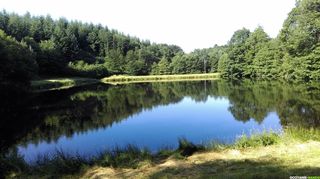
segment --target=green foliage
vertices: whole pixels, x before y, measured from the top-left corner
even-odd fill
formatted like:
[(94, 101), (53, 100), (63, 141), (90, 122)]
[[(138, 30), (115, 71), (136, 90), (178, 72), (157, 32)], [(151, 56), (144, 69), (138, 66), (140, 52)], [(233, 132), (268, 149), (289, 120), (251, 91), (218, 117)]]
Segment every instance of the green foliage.
[(89, 64), (81, 60), (80, 61), (72, 62), (71, 61), (68, 65), (70, 72), (70, 74), (73, 74), (77, 76), (89, 77), (100, 78), (106, 76), (108, 76), (108, 72), (106, 66), (106, 64)]
[(229, 44), (227, 52), (228, 54), (228, 60), (225, 60), (225, 62), (221, 63), (225, 67), (221, 67), (220, 70), (223, 74), (223, 76), (226, 76), (232, 78), (241, 78), (244, 76), (245, 60), (245, 56), (247, 49), (246, 44), (245, 46), (246, 41), (250, 36), (250, 31), (247, 29), (243, 28), (243, 29), (236, 31), (233, 35), (231, 39), (228, 43)]
[(320, 15), (319, 4), (320, 4), (319, 0), (304, 0), (299, 2), (296, 6), (289, 14), (289, 16), (284, 23), (283, 29), (281, 31), (279, 39), (284, 43), (284, 47), (289, 54), (293, 56), (300, 56), (308, 54), (314, 49), (319, 41), (320, 25), (319, 21)]
[(210, 53), (205, 49), (201, 50), (197, 50), (193, 51), (190, 55), (191, 57), (191, 61), (189, 61), (191, 69), (190, 68), (191, 73), (204, 73), (208, 72), (210, 68), (209, 57), (208, 53)]
[(0, 82), (1, 88), (14, 88), (27, 89), (29, 86), (29, 81), (32, 77), (36, 76), (38, 65), (34, 59), (34, 55), (32, 51), (25, 43), (20, 43), (11, 37), (6, 35), (4, 31), (0, 30), (0, 54), (1, 58), (0, 59), (1, 63), (0, 70)]
[(63, 60), (61, 52), (58, 49), (55, 43), (52, 39), (48, 39), (50, 40), (41, 40), (39, 43), (40, 52), (38, 52), (37, 57), (37, 62), (39, 65), (39, 75), (53, 75), (57, 76), (61, 75), (62, 69), (65, 69), (65, 63)]
[(230, 60), (229, 57), (227, 53), (224, 53), (220, 58), (218, 64), (218, 71), (221, 75), (223, 77), (227, 77), (228, 75), (229, 65), (230, 61), (229, 63)]
[[(12, 13), (10, 14), (3, 10), (0, 14), (0, 28), (6, 33), (28, 48), (33, 53), (27, 53), (26, 55), (32, 54), (32, 60), (37, 62), (39, 66), (39, 70), (35, 67), (33, 70), (41, 75), (48, 76), (82, 76), (99, 78), (104, 75), (119, 74), (144, 75), (151, 73), (151, 68), (153, 63), (158, 64), (161, 58), (166, 58), (169, 64), (174, 56), (179, 53), (183, 53), (182, 49), (176, 45), (158, 44), (152, 44), (148, 41), (142, 41), (134, 37), (127, 36), (115, 30), (111, 30), (106, 27), (74, 21), (69, 21), (63, 18), (55, 21), (49, 16), (42, 16), (34, 17), (29, 14), (22, 16)], [(166, 74), (171, 73), (171, 69), (160, 69)], [(24, 76), (19, 77), (24, 78)]]
[(125, 65), (126, 65), (124, 56), (121, 53), (119, 49), (117, 50), (110, 50), (108, 55), (105, 59), (106, 66), (109, 71), (113, 74), (122, 74), (124, 73), (124, 69)]
[[(229, 42), (228, 50), (224, 53), (226, 54), (220, 56), (220, 60), (218, 63), (218, 70), (224, 77), (237, 78), (245, 78), (256, 77), (255, 67), (257, 68), (254, 62), (259, 63), (258, 59), (255, 60), (261, 49), (265, 48), (267, 43), (268, 43), (270, 38), (268, 36), (260, 26), (254, 32), (250, 33), (250, 31), (244, 28), (240, 30), (236, 31)], [(260, 52), (260, 59), (262, 55)]]
[(210, 70), (210, 72), (218, 72), (218, 64), (220, 59), (224, 54), (226, 50), (226, 47), (224, 46), (219, 46), (215, 45), (214, 47), (207, 50), (209, 58), (208, 67)]
[(303, 0), (298, 2), (295, 8), (290, 13), (288, 18), (284, 23), (283, 28), (277, 38), (270, 41), (270, 39), (267, 34), (263, 31), (262, 27), (258, 27), (255, 31), (251, 33), (246, 29), (242, 29), (235, 32), (228, 44), (228, 50), (225, 52), (229, 55), (227, 59), (225, 55), (218, 63), (218, 70), (221, 74), (222, 77), (233, 78), (262, 78), (267, 79), (282, 78), (288, 80), (301, 80), (299, 81), (319, 80), (319, 65), (320, 23), (320, 9), (320, 0)]
[(167, 75), (171, 73), (170, 64), (167, 58), (163, 57), (159, 62), (158, 64), (153, 63), (155, 64), (152, 67), (152, 69), (151, 74), (160, 75)]
[(302, 81), (319, 80), (319, 72), (320, 68), (319, 63), (319, 47), (315, 48), (310, 54), (304, 56), (298, 57), (293, 57), (287, 54), (284, 57), (284, 61), (281, 67), (281, 73), (283, 77), (287, 80), (297, 80)]
[(272, 79), (281, 77), (280, 74), (280, 68), (282, 64), (281, 58), (282, 60), (283, 58), (283, 53), (279, 48), (279, 41), (275, 39), (270, 41), (266, 44), (258, 51), (253, 60), (253, 66), (252, 64), (253, 72), (252, 76), (256, 78), (263, 79), (270, 78)]
[(176, 55), (172, 60), (172, 64), (171, 62), (170, 66), (171, 64), (172, 74), (186, 74), (187, 72), (187, 56), (182, 54), (180, 54)]
[(228, 43), (229, 46), (235, 46), (244, 44), (247, 39), (250, 35), (250, 30), (246, 29), (247, 28), (242, 28), (242, 29), (235, 31), (233, 35)]
[[(217, 67), (218, 66), (214, 66), (216, 62), (211, 63), (213, 62), (212, 61), (208, 53), (214, 49), (203, 49), (201, 50), (196, 50), (192, 52), (189, 54), (183, 54), (181, 53), (172, 58), (172, 62), (170, 64), (170, 69), (172, 74), (189, 74), (187, 73), (193, 74), (210, 72), (212, 68), (214, 72)], [(213, 64), (213, 66), (210, 65)]]
[(146, 74), (147, 69), (144, 59), (140, 58), (139, 53), (138, 51), (129, 50), (126, 56), (125, 62), (126, 60), (125, 71), (124, 69), (125, 73), (126, 73), (130, 75), (139, 75)]
[(128, 61), (127, 65), (126, 66), (126, 73), (130, 75), (141, 75), (146, 74), (146, 71), (145, 62), (141, 59), (133, 61)]
[(261, 49), (265, 47), (270, 38), (268, 36), (264, 31), (262, 27), (258, 27), (254, 32), (253, 31), (245, 42), (246, 49), (245, 56), (245, 60), (243, 74), (244, 77), (251, 77), (255, 76), (254, 71), (255, 66), (253, 63), (255, 58), (260, 51)]

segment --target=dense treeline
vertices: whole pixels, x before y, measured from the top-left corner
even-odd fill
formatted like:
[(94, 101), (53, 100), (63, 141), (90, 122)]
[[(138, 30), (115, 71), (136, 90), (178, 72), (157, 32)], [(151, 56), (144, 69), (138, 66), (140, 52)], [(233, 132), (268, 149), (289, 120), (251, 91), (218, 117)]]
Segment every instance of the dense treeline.
[(188, 54), (184, 53), (180, 47), (174, 45), (158, 44), (152, 43), (111, 30), (106, 27), (74, 21), (68, 21), (63, 18), (54, 21), (50, 16), (41, 16), (33, 17), (28, 13), (22, 16), (4, 11), (0, 12), (0, 47), (1, 63), (6, 65), (1, 67), (1, 85), (6, 85), (13, 82), (17, 85), (22, 84), (26, 86), (31, 78), (38, 76), (82, 76), (99, 78), (114, 74), (144, 75), (149, 74), (179, 74), (213, 72), (220, 72), (222, 77), (233, 78), (283, 78), (289, 80), (320, 80), (320, 0), (297, 0), (296, 6), (289, 14), (277, 38), (272, 39), (264, 31), (262, 27), (258, 27), (252, 32), (245, 28), (236, 31), (227, 44), (223, 46), (216, 46), (206, 49), (198, 49)]
[(320, 25), (319, 21), (320, 17), (320, 0), (296, 0), (296, 7), (290, 12), (288, 17), (285, 21), (282, 30), (276, 39), (270, 39), (260, 26), (253, 32), (251, 32), (245, 28), (235, 32), (228, 44), (227, 51), (220, 57), (218, 68), (224, 77), (241, 78), (283, 78), (287, 80), (320, 80)]
[(222, 77), (229, 78), (241, 78), (274, 79), (280, 78), (288, 80), (302, 80), (306, 81), (313, 80), (320, 80), (320, 25), (319, 21), (320, 17), (320, 0), (296, 0), (296, 6), (289, 14), (283, 25), (278, 37), (273, 39), (269, 37), (267, 33), (259, 26), (252, 32), (245, 28), (236, 31), (226, 45), (222, 46), (217, 46), (207, 49), (196, 50), (189, 54), (178, 54), (171, 61), (164, 58), (156, 65), (154, 65), (152, 72), (156, 74), (165, 74), (211, 72), (220, 72)]
[[(151, 43), (148, 41), (143, 41), (137, 38), (128, 36), (106, 27), (74, 21), (70, 22), (63, 18), (54, 21), (50, 16), (43, 16), (33, 17), (28, 13), (23, 16), (3, 11), (0, 14), (0, 21), (1, 43), (6, 44), (6, 39), (10, 39), (14, 45), (2, 45), (6, 47), (1, 48), (1, 60), (10, 67), (0, 71), (5, 75), (9, 69), (16, 71), (22, 70), (20, 74), (16, 73), (16, 77), (21, 77), (22, 85), (15, 80), (4, 75), (1, 79), (2, 85), (7, 83), (27, 86), (30, 79), (39, 76), (81, 76), (99, 78), (114, 74), (144, 75), (149, 74), (176, 74), (199, 73), (212, 71), (216, 71), (219, 58), (223, 49), (217, 46), (211, 49), (197, 50), (189, 54), (185, 54), (180, 47), (173, 45)], [(25, 64), (18, 66), (14, 66), (15, 59)], [(25, 50), (17, 55), (15, 49), (18, 47)], [(16, 57), (19, 55), (26, 54), (21, 61), (21, 57)], [(29, 66), (32, 61), (33, 67)], [(28, 73), (28, 75), (24, 75), (23, 73)]]
[[(32, 77), (39, 76), (82, 76), (99, 78), (114, 74), (122, 74), (139, 75), (151, 73), (153, 64), (157, 64), (163, 57), (170, 61), (177, 53), (183, 54), (182, 50), (179, 46), (171, 45), (150, 43), (149, 41), (143, 41), (137, 38), (126, 35), (99, 25), (88, 24), (75, 21), (70, 22), (63, 18), (54, 21), (50, 16), (43, 16), (33, 17), (28, 13), (23, 16), (3, 11), (0, 14), (1, 54), (1, 61), (8, 65), (1, 70), (1, 84), (17, 82), (5, 74), (11, 70), (15, 72), (11, 76), (20, 77), (24, 84), (28, 82)], [(20, 66), (14, 65), (19, 62)], [(33, 67), (29, 66), (32, 61)], [(15, 71), (24, 70), (20, 73)], [(28, 76), (23, 74), (28, 72)]]
[(203, 72), (220, 72), (222, 77), (229, 78), (236, 78), (240, 79), (245, 78), (270, 79), (301, 80), (305, 81), (314, 80), (320, 80), (320, 25), (319, 21), (320, 17), (320, 0), (296, 0), (296, 6), (289, 14), (283, 25), (283, 27), (277, 37), (273, 39), (269, 37), (267, 33), (259, 26), (252, 32), (245, 28), (236, 31), (226, 45), (222, 46), (217, 46), (207, 49), (196, 50), (188, 54), (179, 54), (172, 59), (170, 64), (170, 60), (162, 59), (158, 64), (154, 66), (153, 71), (156, 74), (196, 73)]

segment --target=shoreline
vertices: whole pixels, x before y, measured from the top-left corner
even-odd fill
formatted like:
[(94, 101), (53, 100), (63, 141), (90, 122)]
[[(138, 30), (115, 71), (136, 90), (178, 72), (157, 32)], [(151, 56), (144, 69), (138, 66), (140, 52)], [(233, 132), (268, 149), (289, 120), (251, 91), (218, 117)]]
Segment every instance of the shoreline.
[(211, 80), (216, 80), (220, 78), (218, 73), (208, 73), (204, 74), (187, 74), (167, 75), (155, 75), (137, 76), (117, 75), (112, 76), (100, 79), (103, 83), (112, 84), (123, 84), (134, 83), (153, 82), (169, 82), (174, 81), (172, 82), (179, 81), (192, 81)]
[(68, 77), (64, 78), (53, 78), (47, 79), (35, 80), (31, 81), (31, 92), (38, 92), (51, 91), (55, 90), (68, 89), (74, 87), (84, 86), (87, 85), (96, 84), (100, 83), (100, 80), (91, 78), (71, 77)]
[(261, 147), (241, 149), (228, 149), (220, 151), (209, 151), (199, 152), (189, 157), (182, 159), (177, 159), (173, 157), (170, 157), (158, 163), (148, 162), (141, 162), (139, 167), (135, 168), (121, 168), (94, 166), (88, 169), (83, 174), (79, 174), (79, 178), (98, 178), (102, 177), (111, 178), (184, 178), (188, 177), (191, 178), (288, 178), (291, 176), (319, 176), (319, 159), (320, 151), (318, 150), (320, 146), (320, 142), (316, 141), (308, 141), (308, 142), (285, 144), (279, 144)]
[(76, 77), (54, 78), (43, 79), (37, 80), (31, 80), (31, 92), (40, 92), (56, 90), (67, 89), (74, 87), (78, 87), (81, 86), (101, 83), (115, 85), (121, 84), (138, 83), (142, 83), (147, 82), (145, 83), (156, 82), (166, 82), (189, 81), (196, 81), (211, 80), (215, 80), (219, 79), (219, 73), (210, 73), (206, 74), (194, 74), (172, 75), (154, 75), (138, 76), (116, 75), (99, 79), (88, 78)]
[(176, 149), (160, 149), (157, 154), (152, 154), (150, 151), (130, 145), (124, 148), (115, 148), (115, 150), (104, 152), (93, 158), (88, 158), (85, 156), (73, 156), (60, 151), (50, 160), (47, 155), (38, 159), (40, 160), (32, 165), (25, 162), (22, 156), (17, 153), (0, 157), (0, 161), (7, 170), (6, 176), (13, 176), (31, 178), (45, 177), (64, 178), (98, 178), (102, 177), (113, 178), (179, 178), (187, 176), (192, 176), (192, 178), (211, 177), (223, 178), (227, 177), (238, 178), (272, 178), (276, 177), (286, 178), (290, 176), (315, 176), (319, 175), (320, 162), (320, 131), (317, 129), (289, 128), (283, 133), (277, 133), (272, 131), (259, 133), (248, 136), (244, 135), (237, 139), (234, 144), (223, 144), (215, 143), (204, 145), (196, 145), (184, 139), (179, 139), (179, 147)]

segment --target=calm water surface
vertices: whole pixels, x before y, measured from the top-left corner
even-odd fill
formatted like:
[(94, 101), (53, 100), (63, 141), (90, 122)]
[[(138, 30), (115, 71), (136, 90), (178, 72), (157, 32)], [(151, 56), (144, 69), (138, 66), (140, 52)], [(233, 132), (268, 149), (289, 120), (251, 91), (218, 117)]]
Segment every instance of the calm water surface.
[(111, 86), (113, 85), (98, 85), (68, 90), (33, 94), (21, 100), (4, 111), (6, 112), (1, 134), (1, 148), (2, 152), (15, 149), (28, 161), (33, 161), (39, 156), (52, 153), (61, 150), (73, 154), (78, 154), (90, 156), (107, 149), (111, 149), (117, 146), (123, 147), (129, 144), (133, 144), (139, 147), (147, 147), (153, 152), (165, 147), (176, 148), (178, 139), (185, 138), (197, 144), (205, 143), (213, 140), (226, 143), (232, 143), (240, 134), (249, 134), (253, 132), (267, 130), (281, 131), (286, 125), (318, 125), (320, 95), (317, 86), (300, 86), (296, 88), (289, 84), (277, 82), (251, 82), (196, 81), (192, 82), (145, 83)]

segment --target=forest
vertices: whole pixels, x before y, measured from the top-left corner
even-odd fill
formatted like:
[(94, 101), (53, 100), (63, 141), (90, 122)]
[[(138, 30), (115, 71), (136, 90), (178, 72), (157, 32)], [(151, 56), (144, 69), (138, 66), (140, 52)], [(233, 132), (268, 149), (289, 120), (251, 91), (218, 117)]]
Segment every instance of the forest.
[(190, 53), (185, 53), (178, 45), (159, 44), (127, 35), (99, 24), (97, 25), (75, 21), (69, 21), (64, 18), (55, 20), (48, 16), (32, 16), (29, 12), (22, 16), (14, 13), (9, 13), (4, 10), (0, 13), (0, 53), (1, 59), (0, 74), (0, 88), (8, 89), (28, 90), (32, 79), (37, 79), (45, 77), (72, 77), (76, 76), (83, 77), (100, 78), (116, 74), (138, 75), (167, 74), (185, 74), (215, 72), (219, 72), (223, 78), (241, 79), (245, 78), (262, 79), (278, 79), (307, 81), (320, 79), (320, 0), (296, 0), (296, 6), (289, 14), (276, 38), (270, 38), (260, 25), (252, 32), (245, 28), (236, 31), (226, 45), (220, 46), (216, 45), (206, 49), (197, 49)]

